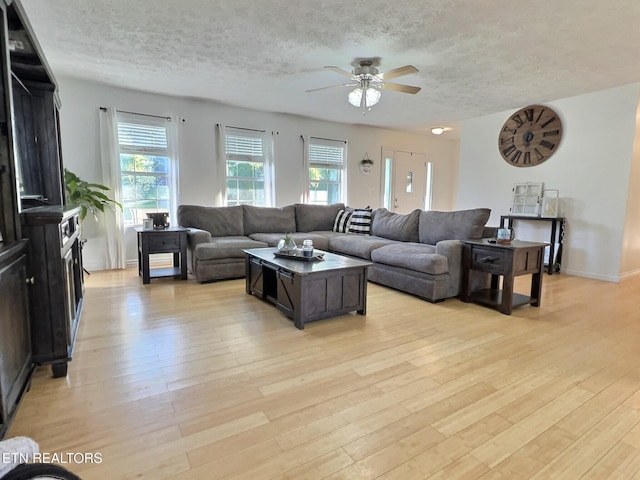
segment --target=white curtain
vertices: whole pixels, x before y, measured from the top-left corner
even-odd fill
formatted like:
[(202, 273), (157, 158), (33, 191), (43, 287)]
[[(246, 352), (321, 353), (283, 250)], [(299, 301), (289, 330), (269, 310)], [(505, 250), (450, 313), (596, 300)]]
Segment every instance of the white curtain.
[(224, 124), (217, 124), (217, 131), (218, 135), (216, 148), (217, 158), (218, 160), (216, 164), (216, 177), (223, 180), (219, 181), (220, 188), (214, 200), (214, 205), (222, 206), (226, 205), (226, 150), (225, 146), (226, 128)]
[[(110, 106), (107, 110), (99, 109), (100, 127), (100, 141), (103, 182), (110, 190), (111, 197), (122, 204), (122, 196), (118, 138), (116, 109)], [(126, 265), (124, 234), (124, 218), (122, 210), (116, 207), (115, 209), (105, 208), (104, 214), (106, 235), (105, 269), (124, 269)]]
[(275, 207), (275, 167), (274, 169), (275, 157), (274, 159), (276, 148), (275, 144), (276, 140), (276, 133), (272, 131), (270, 140), (266, 132), (263, 137), (265, 145), (264, 178), (265, 207)]
[(302, 193), (302, 203), (309, 203), (309, 189), (310, 185), (309, 178), (309, 169), (310, 165), (309, 160), (309, 153), (308, 142), (309, 140), (307, 135), (300, 135), (303, 143), (303, 170), (304, 174), (303, 177), (304, 181)]
[(171, 160), (170, 165), (171, 192), (170, 199), (170, 225), (178, 226), (177, 211), (178, 205), (180, 201), (179, 182), (179, 166), (182, 146), (180, 140), (182, 136), (183, 118), (174, 114), (166, 123), (167, 143), (169, 156)]

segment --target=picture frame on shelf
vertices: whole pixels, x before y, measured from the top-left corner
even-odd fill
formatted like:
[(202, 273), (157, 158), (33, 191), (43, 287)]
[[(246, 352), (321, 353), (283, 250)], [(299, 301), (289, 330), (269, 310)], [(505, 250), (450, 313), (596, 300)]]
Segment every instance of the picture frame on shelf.
[(512, 194), (511, 205), (509, 210), (511, 215), (528, 216), (535, 217), (540, 215), (540, 208), (543, 189), (543, 182), (537, 183), (528, 182), (515, 184), (512, 190)]

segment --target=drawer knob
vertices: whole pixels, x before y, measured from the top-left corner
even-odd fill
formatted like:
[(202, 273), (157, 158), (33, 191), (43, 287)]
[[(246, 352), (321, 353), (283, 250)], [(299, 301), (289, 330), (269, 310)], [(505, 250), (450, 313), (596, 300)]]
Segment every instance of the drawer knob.
[(35, 282), (35, 281), (34, 277), (28, 277), (30, 278), (26, 278), (26, 283), (29, 284), (33, 285)]

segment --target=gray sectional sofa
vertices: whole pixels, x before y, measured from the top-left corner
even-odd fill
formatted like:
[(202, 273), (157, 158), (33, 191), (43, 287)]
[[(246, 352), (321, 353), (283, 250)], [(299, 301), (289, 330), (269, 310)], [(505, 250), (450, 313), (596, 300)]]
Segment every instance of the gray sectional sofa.
[(199, 282), (245, 277), (245, 256), (243, 249), (276, 246), (285, 233), (290, 233), (295, 242), (301, 246), (303, 239), (311, 239), (317, 249), (368, 260), (374, 263), (368, 270), (368, 280), (413, 294), (432, 302), (456, 296), (460, 293), (462, 254), (462, 240), (481, 237), (491, 210), (484, 208), (446, 212), (416, 210), (406, 215), (394, 213), (382, 208), (371, 211), (370, 234), (343, 233), (334, 231), (334, 224), (339, 211), (349, 209), (343, 204), (321, 205), (294, 204), (279, 208), (248, 206), (213, 207), (181, 205), (178, 210), (178, 225), (189, 228), (187, 258), (189, 270)]

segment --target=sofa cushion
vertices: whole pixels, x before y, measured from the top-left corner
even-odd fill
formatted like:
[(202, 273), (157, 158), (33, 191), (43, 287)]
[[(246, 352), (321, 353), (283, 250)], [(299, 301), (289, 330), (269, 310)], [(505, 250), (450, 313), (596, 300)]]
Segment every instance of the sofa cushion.
[(194, 251), (195, 258), (199, 260), (208, 260), (228, 258), (245, 258), (244, 249), (255, 248), (264, 248), (268, 246), (266, 243), (253, 240), (244, 236), (230, 236), (228, 237), (213, 238), (211, 243), (198, 244)]
[(380, 247), (371, 252), (371, 260), (375, 262), (425, 273), (437, 275), (447, 273), (449, 269), (447, 257), (435, 253), (435, 246), (416, 243), (400, 243)]
[(243, 206), (209, 207), (190, 205), (179, 205), (177, 214), (179, 226), (190, 227), (208, 231), (213, 237), (236, 236), (240, 236), (244, 235), (243, 224)]
[(407, 242), (419, 242), (418, 229), (419, 218), (421, 210), (417, 209), (408, 214), (400, 214), (392, 212), (384, 208), (376, 209), (375, 215), (373, 217), (371, 231), (372, 235), (395, 240)]
[(419, 242), (434, 245), (439, 241), (444, 240), (462, 240), (478, 238), (482, 238), (482, 234), (483, 228), (490, 216), (491, 210), (487, 208), (472, 209), (447, 212), (433, 211), (421, 211), (419, 221)]
[(344, 233), (348, 232), (349, 222), (351, 218), (352, 212), (342, 209), (340, 209), (336, 214), (333, 226), (333, 232)]
[[(316, 234), (307, 232), (295, 232), (290, 234), (291, 238), (298, 247), (302, 246), (304, 240), (308, 239), (312, 241), (315, 249), (326, 250), (329, 248), (329, 243), (328, 238), (320, 234)], [(285, 233), (256, 233), (250, 235), (250, 238), (257, 241), (263, 242), (269, 246), (273, 247), (277, 246), (280, 240), (284, 238)]]
[(337, 236), (329, 238), (329, 250), (333, 252), (370, 260), (372, 251), (383, 246), (396, 243), (394, 240), (371, 236), (357, 235), (347, 233)]
[(296, 231), (295, 212), (294, 206), (290, 205), (280, 208), (262, 207), (247, 205), (243, 205), (244, 231), (245, 236), (255, 233), (267, 233), (292, 232)]
[(360, 234), (365, 235), (370, 235), (371, 231), (372, 211), (369, 207), (365, 209), (350, 209), (352, 214), (349, 220), (348, 227), (348, 233)]
[(344, 204), (340, 203), (325, 205), (321, 205), (301, 204), (294, 204), (295, 212), (296, 231), (302, 232), (321, 231), (327, 231), (332, 229), (336, 215), (340, 209), (344, 209)]

